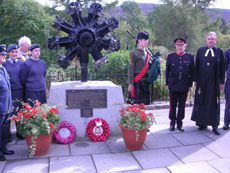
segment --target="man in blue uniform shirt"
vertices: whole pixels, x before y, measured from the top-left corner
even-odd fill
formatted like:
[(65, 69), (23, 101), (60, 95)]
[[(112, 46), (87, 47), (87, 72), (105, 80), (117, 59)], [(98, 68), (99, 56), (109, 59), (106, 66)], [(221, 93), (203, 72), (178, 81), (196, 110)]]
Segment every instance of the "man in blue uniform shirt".
[(42, 103), (46, 103), (46, 85), (45, 81), (46, 73), (46, 63), (44, 60), (40, 59), (40, 45), (38, 44), (32, 44), (30, 48), (29, 49), (31, 52), (31, 57), (22, 63), (20, 71), (20, 78), (25, 88), (25, 102), (31, 104), (29, 105), (34, 106), (36, 100), (37, 100)]
[[(7, 54), (8, 52), (9, 57), (3, 65), (6, 69), (10, 77), (11, 91), (12, 98), (13, 110), (12, 115), (15, 115), (21, 110), (22, 106), (22, 101), (24, 101), (24, 93), (23, 86), (22, 84), (19, 76), (20, 72), (20, 68), (22, 61), (18, 59), (17, 60), (18, 50), (18, 45), (13, 43), (14, 44), (10, 44), (7, 49)], [(18, 138), (23, 139), (25, 138), (17, 132), (16, 135)]]
[[(170, 97), (170, 109), (169, 113), (170, 125), (169, 131), (174, 131), (176, 123), (177, 125), (178, 130), (183, 132), (184, 130), (182, 120), (184, 119), (185, 113), (185, 105), (189, 89), (192, 87), (194, 72), (194, 62), (193, 55), (185, 52), (186, 46), (186, 40), (185, 40), (181, 38), (175, 38), (174, 43), (176, 48), (176, 52), (169, 54), (167, 58), (166, 67), (166, 87), (169, 91)], [(176, 114), (176, 109), (178, 103), (178, 111)]]
[(8, 74), (6, 70), (3, 66), (2, 64), (5, 62), (6, 58), (6, 54), (4, 46), (0, 46), (0, 161), (5, 161), (6, 159), (4, 155), (10, 155), (14, 154), (14, 151), (10, 150), (7, 149), (6, 146), (9, 136), (10, 120), (8, 120), (10, 112), (11, 106), (12, 106), (11, 95), (10, 85), (9, 78)]

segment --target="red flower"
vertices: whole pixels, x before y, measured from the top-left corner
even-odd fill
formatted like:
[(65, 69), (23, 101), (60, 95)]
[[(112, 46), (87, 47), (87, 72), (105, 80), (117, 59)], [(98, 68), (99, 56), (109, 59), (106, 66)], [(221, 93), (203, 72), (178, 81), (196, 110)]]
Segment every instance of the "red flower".
[(123, 108), (118, 111), (123, 112), (124, 112), (125, 108)]
[(145, 117), (140, 118), (144, 121), (147, 120)]
[(25, 106), (26, 110), (31, 110), (32, 109), (30, 105), (28, 104), (23, 105)]
[(47, 114), (44, 114), (41, 116), (46, 117), (47, 117)]
[(153, 116), (153, 114), (151, 113), (148, 114), (151, 116)]
[(54, 128), (54, 124), (52, 123), (50, 123), (49, 126), (51, 126), (52, 130)]

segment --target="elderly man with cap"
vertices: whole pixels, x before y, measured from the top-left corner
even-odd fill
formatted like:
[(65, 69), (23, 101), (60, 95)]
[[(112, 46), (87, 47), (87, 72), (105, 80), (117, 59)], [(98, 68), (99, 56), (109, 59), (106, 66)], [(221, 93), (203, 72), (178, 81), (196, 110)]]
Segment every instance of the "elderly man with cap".
[[(181, 38), (175, 38), (174, 43), (176, 48), (176, 52), (169, 54), (167, 58), (166, 67), (166, 87), (169, 91), (170, 99), (170, 108), (169, 112), (170, 126), (169, 130), (174, 132), (175, 128), (175, 124), (177, 124), (177, 126), (178, 130), (183, 132), (184, 131), (182, 119), (183, 120), (185, 116), (185, 105), (187, 97), (188, 92), (189, 90), (192, 86), (194, 74), (194, 59), (192, 54), (188, 53), (185, 52), (186, 46), (186, 40), (185, 40)], [(178, 104), (178, 111), (176, 114), (176, 108)]]
[(18, 44), (20, 48), (18, 52), (18, 54), (17, 58), (23, 61), (27, 60), (28, 58), (29, 60), (29, 52), (28, 48), (31, 46), (31, 42), (30, 38), (29, 38), (25, 36), (21, 37), (18, 41)]
[(137, 36), (136, 43), (136, 47), (138, 43), (138, 47), (130, 53), (129, 57), (130, 57), (129, 63), (128, 76), (129, 85), (128, 90), (131, 94), (131, 97), (134, 98), (133, 101), (136, 104), (145, 103), (143, 104), (149, 105), (150, 103), (150, 95), (149, 86), (147, 82), (148, 72), (148, 67), (150, 56), (145, 49), (148, 45), (148, 41), (149, 35), (147, 32), (139, 32)]
[[(22, 63), (22, 61), (18, 59), (17, 58), (18, 52), (18, 48), (19, 48), (17, 44), (10, 44), (7, 49), (7, 50), (9, 57), (3, 65), (6, 69), (10, 77), (11, 91), (13, 107), (13, 110), (12, 115), (16, 115), (20, 110), (22, 107), (22, 101), (24, 101), (24, 92), (22, 83), (19, 76), (20, 74), (20, 67)], [(18, 138), (23, 139), (25, 138), (17, 132), (16, 135)]]
[(32, 44), (30, 48), (29, 49), (31, 52), (31, 57), (22, 63), (20, 73), (20, 78), (25, 88), (25, 102), (30, 104), (32, 107), (37, 99), (39, 101), (42, 103), (46, 103), (46, 85), (45, 81), (46, 73), (46, 63), (44, 60), (40, 59), (40, 45), (38, 44)]
[(206, 37), (206, 42), (207, 46), (202, 47), (198, 49), (196, 56), (195, 67), (195, 73), (194, 80), (196, 88), (195, 93), (195, 100), (191, 119), (196, 122), (196, 125), (199, 126), (198, 130), (203, 130), (207, 128), (208, 124), (212, 126), (212, 130), (215, 135), (220, 135), (218, 128), (220, 120), (220, 90), (224, 89), (225, 75), (225, 69), (224, 54), (222, 50), (216, 46), (217, 41), (217, 37), (215, 32), (209, 32)]
[(14, 154), (14, 151), (10, 150), (9, 151), (6, 147), (9, 137), (10, 120), (8, 119), (11, 111), (12, 103), (11, 96), (11, 92), (10, 85), (9, 76), (5, 68), (2, 64), (6, 61), (6, 56), (5, 47), (1, 45), (0, 48), (0, 161), (5, 161), (6, 159), (4, 155), (10, 155)]

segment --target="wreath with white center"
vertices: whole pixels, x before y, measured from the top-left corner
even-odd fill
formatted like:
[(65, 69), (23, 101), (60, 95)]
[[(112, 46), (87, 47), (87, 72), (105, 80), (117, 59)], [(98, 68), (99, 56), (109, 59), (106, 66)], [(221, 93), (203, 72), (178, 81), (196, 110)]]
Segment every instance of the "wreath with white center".
[(66, 121), (63, 121), (58, 124), (58, 129), (55, 129), (53, 133), (53, 136), (57, 143), (66, 144), (72, 143), (75, 139), (76, 135), (76, 128), (70, 123)]
[(110, 132), (110, 128), (108, 123), (103, 119), (99, 118), (94, 118), (96, 119), (92, 119), (87, 125), (86, 129), (86, 133), (89, 139), (95, 142), (101, 141), (105, 141), (108, 137)]

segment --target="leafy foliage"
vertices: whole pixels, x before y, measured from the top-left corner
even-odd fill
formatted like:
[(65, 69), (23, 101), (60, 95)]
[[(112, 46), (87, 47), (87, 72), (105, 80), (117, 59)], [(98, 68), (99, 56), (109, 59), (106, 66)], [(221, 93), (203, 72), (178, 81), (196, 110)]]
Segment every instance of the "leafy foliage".
[(60, 112), (54, 107), (50, 107), (46, 104), (40, 104), (40, 102), (36, 101), (35, 106), (31, 107), (29, 104), (23, 103), (23, 107), (17, 114), (17, 115), (12, 116), (11, 120), (14, 120), (16, 123), (18, 132), (23, 135), (26, 136), (33, 136), (32, 139), (32, 146), (30, 146), (30, 153), (32, 156), (35, 152), (36, 148), (36, 142), (37, 136), (41, 134), (46, 135), (50, 134), (52, 130), (56, 127), (60, 120), (57, 115)]
[(123, 108), (120, 110), (121, 114), (121, 118), (120, 122), (121, 126), (122, 126), (129, 129), (142, 130), (148, 128), (152, 125), (155, 120), (154, 117), (152, 113), (145, 113), (145, 105), (143, 104), (137, 104), (130, 106), (127, 108)]

